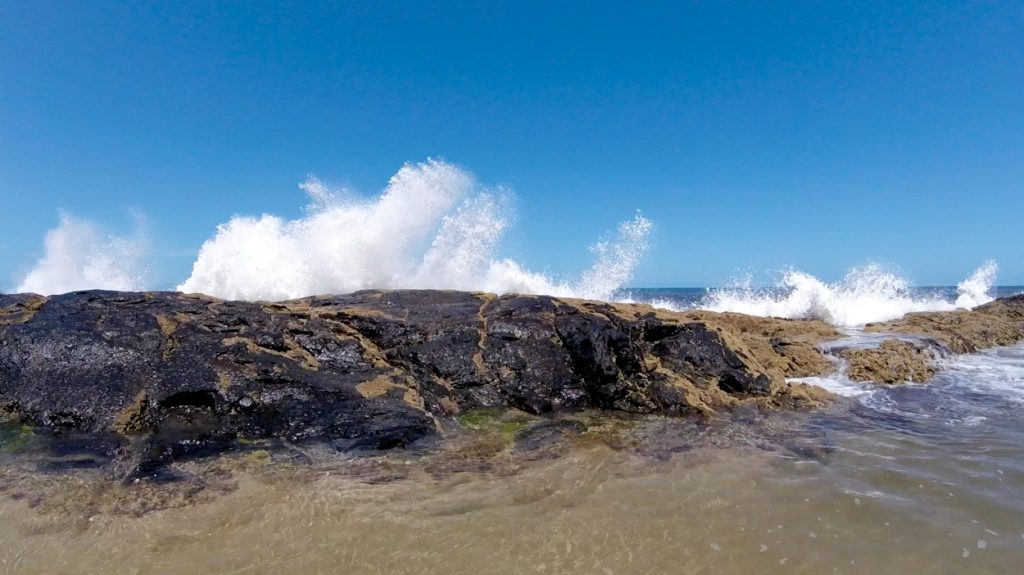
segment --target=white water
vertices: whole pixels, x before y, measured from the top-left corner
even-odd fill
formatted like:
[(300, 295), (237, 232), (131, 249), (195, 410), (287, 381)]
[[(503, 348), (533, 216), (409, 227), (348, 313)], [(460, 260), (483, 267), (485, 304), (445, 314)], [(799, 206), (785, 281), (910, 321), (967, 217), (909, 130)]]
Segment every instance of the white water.
[[(502, 293), (526, 293), (610, 300), (630, 278), (647, 251), (652, 222), (640, 215), (621, 223), (614, 232), (591, 247), (594, 263), (576, 279), (561, 279), (529, 270), (519, 262), (500, 255), (500, 242), (511, 221), (511, 193), (481, 187), (468, 172), (443, 161), (430, 160), (401, 168), (378, 198), (364, 200), (311, 179), (300, 186), (310, 198), (305, 217), (291, 220), (267, 213), (257, 217), (237, 216), (218, 226), (213, 236), (201, 246), (190, 276), (176, 288), (181, 291), (203, 293), (227, 299), (278, 300), (375, 288), (424, 288), (474, 290)], [(15, 291), (49, 295), (87, 289), (136, 290), (152, 289), (145, 265), (147, 242), (140, 231), (131, 236), (103, 235), (92, 223), (62, 213), (59, 225), (45, 235), (45, 254), (15, 287)]]
[(958, 296), (954, 306), (961, 308), (969, 309), (983, 304), (992, 301), (991, 291), (995, 284), (998, 267), (996, 262), (990, 260), (986, 262), (972, 273), (968, 278), (958, 284), (957, 288)]
[[(936, 417), (946, 424), (961, 428), (978, 426), (991, 419), (1002, 419), (999, 403), (979, 398), (993, 396), (1020, 406), (1024, 404), (1024, 344), (990, 349), (976, 353), (952, 357), (939, 361), (942, 369), (934, 379), (923, 385), (909, 383), (895, 386), (851, 381), (845, 374), (841, 360), (836, 373), (818, 377), (791, 378), (787, 381), (808, 383), (822, 387), (838, 395), (853, 398), (862, 405), (878, 412), (921, 420)], [(900, 398), (907, 392), (934, 395), (942, 410), (922, 410), (919, 404), (913, 402), (907, 407)], [(833, 344), (837, 345), (858, 344), (858, 335)]]
[(128, 291), (144, 289), (148, 280), (144, 266), (147, 243), (139, 221), (135, 234), (126, 237), (103, 234), (90, 222), (62, 213), (58, 226), (47, 233), (44, 240), (44, 254), (16, 287), (15, 292), (32, 292), (47, 295), (85, 289), (106, 289)]
[(369, 202), (331, 191), (315, 180), (303, 185), (313, 202), (304, 218), (289, 221), (276, 216), (236, 217), (218, 227), (215, 235), (203, 244), (190, 277), (177, 288), (185, 292), (200, 292), (228, 299), (277, 300), (329, 293), (343, 293), (372, 288), (428, 288), (474, 290), (502, 293), (537, 293), (608, 300), (630, 277), (645, 252), (652, 223), (641, 215), (620, 225), (615, 236), (594, 246), (595, 262), (577, 281), (559, 281), (529, 270), (516, 261), (498, 256), (498, 246), (510, 220), (507, 193), (482, 189), (468, 173), (448, 163), (433, 160), (403, 167), (391, 180), (381, 196)]
[(959, 308), (970, 308), (991, 301), (997, 269), (997, 263), (990, 261), (985, 263), (957, 286), (957, 298), (953, 302), (939, 294), (928, 294), (913, 290), (906, 279), (880, 265), (872, 263), (854, 268), (839, 282), (827, 283), (807, 273), (793, 270), (784, 273), (777, 286), (771, 290), (753, 289), (748, 283), (728, 288), (712, 290), (700, 304), (700, 308), (722, 312), (727, 311), (763, 316), (790, 318), (817, 318), (842, 327), (859, 327), (871, 322), (891, 320), (911, 312), (930, 311), (949, 311)]
[[(291, 220), (270, 214), (231, 217), (201, 246), (189, 277), (176, 288), (188, 292), (200, 292), (228, 299), (277, 300), (374, 288), (427, 288), (473, 290), (501, 293), (528, 293), (607, 300), (627, 298), (621, 291), (646, 253), (653, 223), (639, 215), (619, 225), (613, 234), (592, 246), (594, 264), (576, 279), (557, 278), (533, 271), (501, 254), (501, 240), (511, 221), (511, 194), (503, 189), (485, 189), (466, 171), (440, 160), (402, 166), (380, 196), (369, 200), (327, 187), (313, 178), (302, 185), (310, 202), (303, 217)], [(973, 307), (991, 300), (997, 265), (988, 261), (958, 285), (955, 298), (913, 290), (907, 280), (875, 263), (852, 269), (840, 282), (829, 283), (797, 270), (785, 272), (775, 289), (754, 289), (749, 283), (711, 291), (698, 307), (711, 310), (790, 318), (818, 318), (846, 328), (896, 318), (913, 311), (941, 311)], [(52, 294), (82, 289), (150, 290), (145, 269), (146, 242), (140, 232), (128, 237), (101, 234), (91, 223), (62, 214), (60, 225), (45, 236), (45, 254), (15, 290)], [(673, 309), (680, 304), (662, 300), (653, 305)]]
[(1011, 346), (989, 349), (978, 353), (955, 357), (945, 366), (945, 370), (939, 377), (954, 378), (956, 382), (980, 393), (996, 393), (1019, 403), (1024, 403), (1024, 342)]

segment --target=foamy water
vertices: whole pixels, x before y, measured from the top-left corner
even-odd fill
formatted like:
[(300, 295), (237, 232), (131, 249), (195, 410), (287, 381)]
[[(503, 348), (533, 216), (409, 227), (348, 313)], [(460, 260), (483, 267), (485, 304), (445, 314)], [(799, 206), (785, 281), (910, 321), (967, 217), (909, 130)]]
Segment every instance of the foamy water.
[[(533, 270), (502, 253), (502, 240), (512, 223), (512, 191), (481, 185), (469, 172), (445, 161), (430, 160), (404, 166), (390, 179), (380, 196), (369, 198), (330, 188), (313, 178), (301, 185), (309, 200), (303, 217), (288, 219), (272, 214), (233, 216), (218, 226), (199, 248), (189, 276), (176, 286), (179, 291), (204, 293), (226, 299), (281, 300), (319, 294), (346, 293), (362, 289), (434, 288), (549, 295), (616, 301), (641, 301), (669, 309), (696, 308), (787, 318), (818, 318), (838, 326), (851, 327), (897, 318), (912, 311), (943, 311), (973, 307), (992, 300), (997, 264), (989, 260), (958, 284), (954, 295), (915, 289), (909, 280), (882, 265), (871, 263), (851, 269), (842, 280), (830, 283), (795, 268), (782, 274), (775, 287), (755, 288), (748, 279), (726, 288), (710, 290), (695, 306), (666, 299), (632, 297), (623, 290), (648, 251), (653, 222), (637, 213), (592, 245), (592, 265), (576, 278), (558, 277)], [(148, 280), (146, 240), (141, 231), (129, 236), (105, 235), (88, 221), (62, 214), (60, 224), (45, 236), (45, 254), (14, 290), (53, 294), (84, 289), (142, 290), (155, 288)]]
[(947, 380), (953, 384), (965, 386), (975, 392), (997, 394), (1017, 403), (1024, 403), (1024, 343), (1016, 345), (986, 350), (979, 353), (955, 357), (944, 366), (945, 370), (939, 374), (940, 381)]
[[(734, 312), (771, 317), (820, 319), (841, 327), (858, 327), (868, 323), (895, 319), (912, 312), (933, 311), (949, 311), (960, 308), (970, 308), (992, 301), (997, 269), (995, 261), (987, 261), (956, 286), (956, 298), (951, 299), (940, 292), (929, 292), (913, 288), (907, 279), (879, 264), (871, 263), (851, 269), (841, 281), (830, 283), (821, 280), (805, 272), (793, 270), (785, 272), (774, 288), (754, 288), (746, 281), (732, 287), (711, 290), (695, 307), (720, 312)], [(663, 300), (654, 304), (671, 309), (678, 309), (680, 305)]]

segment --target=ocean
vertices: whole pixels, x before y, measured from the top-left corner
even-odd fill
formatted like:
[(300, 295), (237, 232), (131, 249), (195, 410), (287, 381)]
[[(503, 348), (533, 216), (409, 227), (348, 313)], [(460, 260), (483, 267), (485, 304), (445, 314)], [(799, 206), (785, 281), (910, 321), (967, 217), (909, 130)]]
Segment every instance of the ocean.
[[(813, 381), (841, 394), (835, 406), (810, 412), (741, 413), (709, 422), (659, 417), (635, 418), (613, 442), (570, 442), (551, 452), (512, 448), (456, 463), (396, 453), (377, 463), (310, 453), (311, 465), (264, 465), (245, 460), (231, 471), (215, 493), (198, 504), (137, 513), (106, 504), (122, 487), (106, 481), (88, 487), (52, 479), (50, 499), (20, 492), (13, 474), (0, 478), (0, 573), (277, 573), (285, 570), (302, 573), (849, 573), (1016, 573), (1024, 563), (1024, 344), (945, 359), (942, 372), (930, 383), (884, 386), (851, 382), (839, 375)], [(633, 289), (621, 296), (674, 309), (710, 307), (732, 301), (769, 309), (789, 309), (794, 316), (852, 317), (845, 306), (863, 306), (866, 295), (823, 283), (815, 301), (790, 289)], [(894, 307), (944, 309), (966, 294), (962, 286), (905, 289), (871, 296), (880, 309), (860, 311), (859, 317), (892, 315)], [(1022, 286), (986, 287), (989, 297), (1022, 293)], [(841, 328), (854, 343), (871, 337), (850, 323)]]

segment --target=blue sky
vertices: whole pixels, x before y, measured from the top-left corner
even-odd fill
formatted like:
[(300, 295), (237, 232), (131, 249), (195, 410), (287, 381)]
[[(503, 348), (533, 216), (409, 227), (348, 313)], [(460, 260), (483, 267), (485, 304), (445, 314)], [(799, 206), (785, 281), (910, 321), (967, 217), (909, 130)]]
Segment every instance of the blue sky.
[(954, 284), (987, 258), (998, 259), (1002, 284), (1024, 284), (1020, 218), (1024, 211), (1024, 3), (760, 2), (677, 2), (636, 7), (599, 3), (517, 2), (500, 8), (490, 3), (132, 3), (0, 2), (0, 286), (13, 285), (41, 254), (44, 233), (58, 223), (58, 208), (117, 232), (131, 229), (134, 213), (143, 214), (153, 246), (152, 265), (156, 287), (171, 287), (188, 276), (196, 252), (217, 226), (236, 213), (300, 216), (305, 197), (297, 187), (309, 174), (374, 195), (404, 163), (440, 157), (469, 169), (482, 183), (514, 189), (518, 216), (506, 250), (533, 269), (568, 275), (588, 265), (587, 245), (639, 209), (657, 224), (652, 250), (632, 283), (641, 286), (719, 285), (740, 271), (769, 271), (789, 264), (830, 280), (868, 259), (895, 264), (916, 284)]

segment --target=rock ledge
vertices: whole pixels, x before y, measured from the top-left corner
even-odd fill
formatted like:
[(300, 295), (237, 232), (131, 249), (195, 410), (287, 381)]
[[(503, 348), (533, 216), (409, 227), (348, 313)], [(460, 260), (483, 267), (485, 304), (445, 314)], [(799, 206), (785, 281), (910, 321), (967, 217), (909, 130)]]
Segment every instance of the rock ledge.
[(586, 408), (610, 409), (636, 413), (711, 414), (740, 405), (810, 407), (829, 401), (829, 393), (813, 386), (786, 383), (785, 377), (821, 374), (832, 367), (814, 345), (839, 333), (822, 322), (763, 319), (731, 314), (671, 313), (639, 305), (621, 305), (539, 296), (508, 296), (446, 291), (370, 291), (276, 303), (233, 302), (198, 295), (88, 291), (46, 298), (32, 294), (0, 295), (0, 417), (36, 426), (94, 434), (116, 445), (125, 475), (142, 473), (188, 454), (219, 449), (233, 442), (272, 437), (291, 442), (321, 439), (340, 449), (388, 449), (443, 435), (461, 413), (481, 408), (509, 407), (535, 414)]

